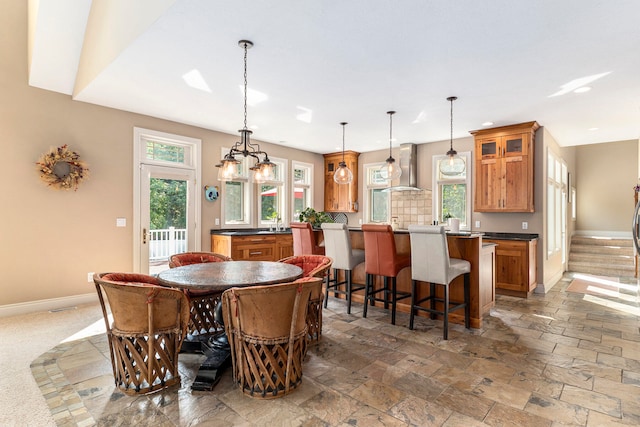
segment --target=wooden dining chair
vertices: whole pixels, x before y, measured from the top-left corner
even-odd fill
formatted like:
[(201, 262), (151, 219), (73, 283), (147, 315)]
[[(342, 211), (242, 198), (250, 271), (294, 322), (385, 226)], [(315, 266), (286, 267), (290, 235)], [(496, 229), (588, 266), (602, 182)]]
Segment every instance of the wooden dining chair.
[(302, 364), (306, 349), (307, 333), (306, 314), (312, 287), (322, 286), (322, 278), (304, 278), (295, 282), (274, 285), (230, 288), (222, 294), (223, 315), (225, 328), (231, 347), (233, 379), (244, 394), (255, 398), (270, 399), (284, 396), (300, 385), (302, 378)]
[[(303, 277), (318, 277), (324, 280), (328, 273), (332, 265), (333, 260), (327, 256), (319, 255), (305, 255), (297, 256), (296, 255), (279, 260), (281, 262), (299, 266), (303, 271)], [(318, 288), (317, 287), (312, 290), (309, 302), (306, 320), (308, 329), (308, 337), (310, 342), (317, 342), (320, 338), (322, 334), (322, 305), (325, 297), (322, 291), (322, 287)]]
[[(93, 279), (104, 317), (115, 384), (118, 389), (129, 395), (150, 393), (180, 383), (180, 377), (178, 367), (178, 354), (186, 334), (189, 321), (189, 301), (182, 291), (158, 286), (158, 279), (147, 275), (131, 273), (103, 273), (94, 275)], [(109, 312), (114, 320), (109, 321)]]
[[(220, 301), (222, 291), (200, 290), (188, 290), (183, 290), (189, 299), (191, 308), (190, 313), (189, 334), (194, 336), (199, 335), (214, 335), (222, 332), (224, 328), (215, 320), (215, 311)], [(210, 252), (186, 252), (172, 255), (169, 259), (169, 267), (173, 268), (200, 263), (233, 261), (230, 257), (221, 254)]]

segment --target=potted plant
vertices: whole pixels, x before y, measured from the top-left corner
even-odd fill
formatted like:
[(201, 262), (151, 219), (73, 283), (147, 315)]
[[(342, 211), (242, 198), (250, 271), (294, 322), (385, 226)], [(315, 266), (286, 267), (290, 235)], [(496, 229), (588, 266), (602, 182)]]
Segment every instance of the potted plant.
[(312, 227), (319, 228), (321, 223), (333, 223), (334, 221), (332, 217), (328, 213), (321, 211), (319, 212), (312, 208), (308, 207), (299, 214), (299, 221), (311, 223)]

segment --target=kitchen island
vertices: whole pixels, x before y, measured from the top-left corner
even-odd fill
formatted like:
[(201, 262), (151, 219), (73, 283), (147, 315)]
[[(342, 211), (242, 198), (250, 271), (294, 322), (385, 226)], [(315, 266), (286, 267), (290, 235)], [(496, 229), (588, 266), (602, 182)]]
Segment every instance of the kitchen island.
[[(471, 267), (470, 288), (471, 304), (471, 328), (481, 328), (483, 316), (488, 313), (495, 302), (495, 244), (483, 244), (482, 233), (458, 232), (460, 233), (448, 233), (447, 238), (450, 256), (470, 261)], [(397, 253), (411, 254), (410, 235), (408, 230), (396, 230), (394, 234)], [(397, 290), (411, 292), (411, 268), (405, 268), (397, 276)], [(452, 283), (450, 287), (450, 297), (452, 301), (463, 301), (463, 276), (458, 276)], [(364, 236), (360, 228), (350, 228), (352, 248), (364, 249)], [(365, 283), (365, 266), (363, 262), (353, 270), (353, 283)], [(450, 314), (450, 322), (464, 324), (464, 313), (455, 312)], [(409, 313), (410, 301), (406, 300), (397, 302), (397, 311)], [(429, 295), (429, 285), (418, 286), (418, 299)], [(364, 298), (362, 293), (355, 293), (352, 300), (363, 304)], [(383, 278), (377, 277), (375, 284), (376, 289), (383, 286)], [(322, 232), (317, 235), (318, 241), (322, 241)], [(383, 306), (381, 302), (376, 302), (376, 306)], [(437, 287), (438, 296), (442, 287)], [(420, 311), (418, 315), (427, 315)], [(430, 256), (426, 252), (425, 257)]]

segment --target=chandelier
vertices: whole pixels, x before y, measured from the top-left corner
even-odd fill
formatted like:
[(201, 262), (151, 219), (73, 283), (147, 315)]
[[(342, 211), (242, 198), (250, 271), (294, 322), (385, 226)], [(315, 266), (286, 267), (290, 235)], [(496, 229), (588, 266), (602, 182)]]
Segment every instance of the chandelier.
[(448, 159), (439, 162), (440, 166), (440, 171), (443, 175), (450, 176), (454, 176), (462, 174), (465, 170), (465, 163), (463, 159), (457, 155), (457, 151), (453, 149), (452, 143), (453, 137), (453, 101), (457, 100), (457, 97), (451, 96), (446, 99), (451, 102), (450, 123), (450, 150), (446, 154), (448, 157)]
[(244, 48), (244, 124), (243, 129), (239, 130), (240, 136), (240, 141), (236, 142), (230, 150), (216, 166), (219, 168), (218, 175), (218, 180), (223, 181), (231, 180), (236, 178), (240, 175), (239, 168), (240, 160), (236, 159), (236, 156), (253, 157), (256, 161), (255, 165), (249, 168), (254, 174), (254, 181), (260, 183), (273, 179), (274, 175), (274, 164), (270, 161), (267, 153), (261, 150), (259, 145), (250, 141), (252, 131), (247, 128), (247, 52), (254, 44), (250, 41), (241, 39), (238, 43), (239, 47)]

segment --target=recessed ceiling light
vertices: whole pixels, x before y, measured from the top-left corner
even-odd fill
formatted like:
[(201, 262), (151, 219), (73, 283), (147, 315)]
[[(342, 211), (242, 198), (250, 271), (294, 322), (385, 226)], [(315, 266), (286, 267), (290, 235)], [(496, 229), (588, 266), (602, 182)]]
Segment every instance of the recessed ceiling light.
[(590, 131), (595, 131), (600, 129), (596, 127), (593, 127), (588, 129)]
[(578, 88), (574, 90), (574, 93), (583, 93), (587, 92), (591, 90), (591, 87), (587, 86), (583, 86), (583, 87)]
[(482, 123), (482, 126), (490, 126), (494, 124), (494, 122), (489, 121), (485, 121), (487, 122)]

